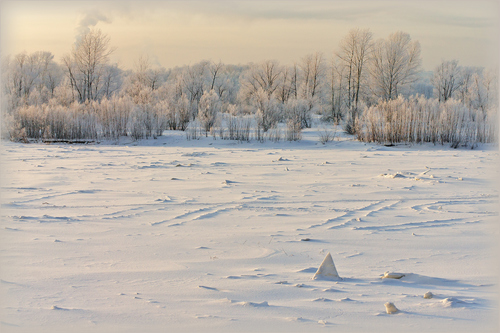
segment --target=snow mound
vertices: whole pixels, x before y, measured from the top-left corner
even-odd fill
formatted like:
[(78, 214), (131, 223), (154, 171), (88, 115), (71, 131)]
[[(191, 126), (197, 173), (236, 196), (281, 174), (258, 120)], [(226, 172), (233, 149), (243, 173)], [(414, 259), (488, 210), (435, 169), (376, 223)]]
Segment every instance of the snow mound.
[(328, 253), (313, 277), (313, 279), (318, 280), (336, 280), (340, 279), (332, 258), (331, 254), (329, 253)]
[(338, 300), (340, 302), (354, 302), (356, 301), (347, 297), (345, 297)]
[(326, 288), (328, 289), (324, 289), (321, 291), (326, 292), (339, 292), (341, 291), (333, 288)]
[(383, 305), (385, 305), (387, 314), (393, 314), (399, 312), (399, 311), (395, 306), (393, 303), (389, 302), (388, 302)]
[(434, 297), (433, 293), (429, 291), (425, 293), (423, 297), (425, 299), (430, 299)]
[(467, 304), (467, 303), (461, 300), (451, 297), (450, 297), (442, 300), (441, 303), (444, 307), (454, 307), (458, 305), (462, 305), (463, 306)]
[(252, 307), (269, 307), (269, 305), (267, 301), (260, 302), (260, 303), (244, 301), (245, 302), (239, 302), (235, 303), (235, 304), (243, 306)]

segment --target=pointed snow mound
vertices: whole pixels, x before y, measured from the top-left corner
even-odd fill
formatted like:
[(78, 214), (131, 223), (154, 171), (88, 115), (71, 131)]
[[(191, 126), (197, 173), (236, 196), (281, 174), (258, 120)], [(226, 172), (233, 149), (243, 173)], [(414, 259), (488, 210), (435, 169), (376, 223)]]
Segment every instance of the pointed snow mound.
[(337, 271), (330, 253), (328, 253), (319, 267), (314, 276), (313, 279), (326, 280), (339, 280), (340, 278)]
[(394, 314), (398, 312), (399, 312), (399, 308), (398, 310), (393, 303), (389, 302), (388, 302), (383, 305), (385, 305), (387, 314)]

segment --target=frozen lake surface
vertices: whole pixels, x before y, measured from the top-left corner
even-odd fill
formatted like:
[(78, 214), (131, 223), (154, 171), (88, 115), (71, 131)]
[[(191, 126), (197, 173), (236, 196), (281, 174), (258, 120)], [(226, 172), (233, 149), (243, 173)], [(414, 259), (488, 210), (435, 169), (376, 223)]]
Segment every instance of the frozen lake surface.
[[(491, 244), (498, 239), (498, 147), (483, 146), (473, 150), (430, 145), (389, 147), (360, 143), (340, 134), (337, 141), (319, 144), (316, 131), (311, 128), (300, 142), (241, 143), (205, 138), (188, 142), (182, 133), (168, 132), (156, 140), (110, 142), (92, 145), (3, 143), (2, 151), (1, 306), (1, 332), (45, 332), (66, 331), (99, 332), (294, 332), (317, 331), (354, 332), (451, 332), (494, 331), (497, 323), (497, 255)], [(331, 254), (341, 280), (333, 281), (311, 279), (327, 253)], [(381, 279), (385, 272), (404, 273), (401, 279)], [(400, 310), (394, 314), (386, 314), (386, 302), (391, 302)], [(423, 298), (429, 290), (435, 297)]]

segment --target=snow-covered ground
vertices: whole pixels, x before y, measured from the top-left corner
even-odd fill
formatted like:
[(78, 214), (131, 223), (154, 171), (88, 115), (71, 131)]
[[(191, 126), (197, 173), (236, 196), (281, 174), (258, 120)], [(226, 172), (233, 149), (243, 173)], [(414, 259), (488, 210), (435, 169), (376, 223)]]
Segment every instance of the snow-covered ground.
[[(343, 135), (325, 145), (318, 143), (316, 129), (309, 129), (300, 142), (240, 143), (209, 138), (187, 141), (183, 133), (169, 132), (156, 140), (85, 145), (3, 143), (1, 161), (2, 183), (1, 272), (1, 332), (293, 332), (320, 331), (351, 332), (480, 332), (494, 331), (498, 321), (497, 292), (497, 254), (491, 243), (498, 238), (498, 199), (497, 182), (499, 155), (497, 146), (483, 146), (473, 150), (429, 145), (387, 147), (357, 142)], [(327, 253), (331, 254), (341, 281), (312, 279)], [(401, 279), (380, 279), (386, 271), (405, 274)], [(385, 304), (391, 301), (399, 311), (387, 315)], [(434, 298), (422, 297), (430, 290)]]

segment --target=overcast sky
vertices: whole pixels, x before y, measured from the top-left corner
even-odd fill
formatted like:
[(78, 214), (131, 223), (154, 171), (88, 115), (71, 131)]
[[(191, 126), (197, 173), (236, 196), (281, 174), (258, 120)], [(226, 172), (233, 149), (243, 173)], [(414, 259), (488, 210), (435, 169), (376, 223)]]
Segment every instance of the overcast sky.
[(270, 59), (275, 59), (284, 64), (290, 64), (310, 53), (321, 51), (329, 59), (338, 47), (340, 41), (351, 28), (370, 28), (375, 39), (386, 38), (389, 34), (400, 30), (409, 33), (412, 39), (420, 42), (422, 48), (423, 68), (430, 71), (443, 60), (458, 59), (461, 65), (493, 67), (497, 66), (499, 58), (499, 0), (476, 0), (460, 1), (456, 0), (342, 1), (181, 1), (132, 2), (116, 1), (99, 2), (83, 1), (1, 1), (1, 55), (14, 54), (24, 51), (49, 51), (54, 54), (57, 61), (72, 48), (78, 35), (93, 27), (99, 28), (111, 38), (111, 44), (116, 47), (112, 60), (124, 68), (132, 68), (135, 60), (146, 53), (153, 62), (167, 68), (195, 63), (204, 60), (222, 61), (227, 64), (243, 64)]

